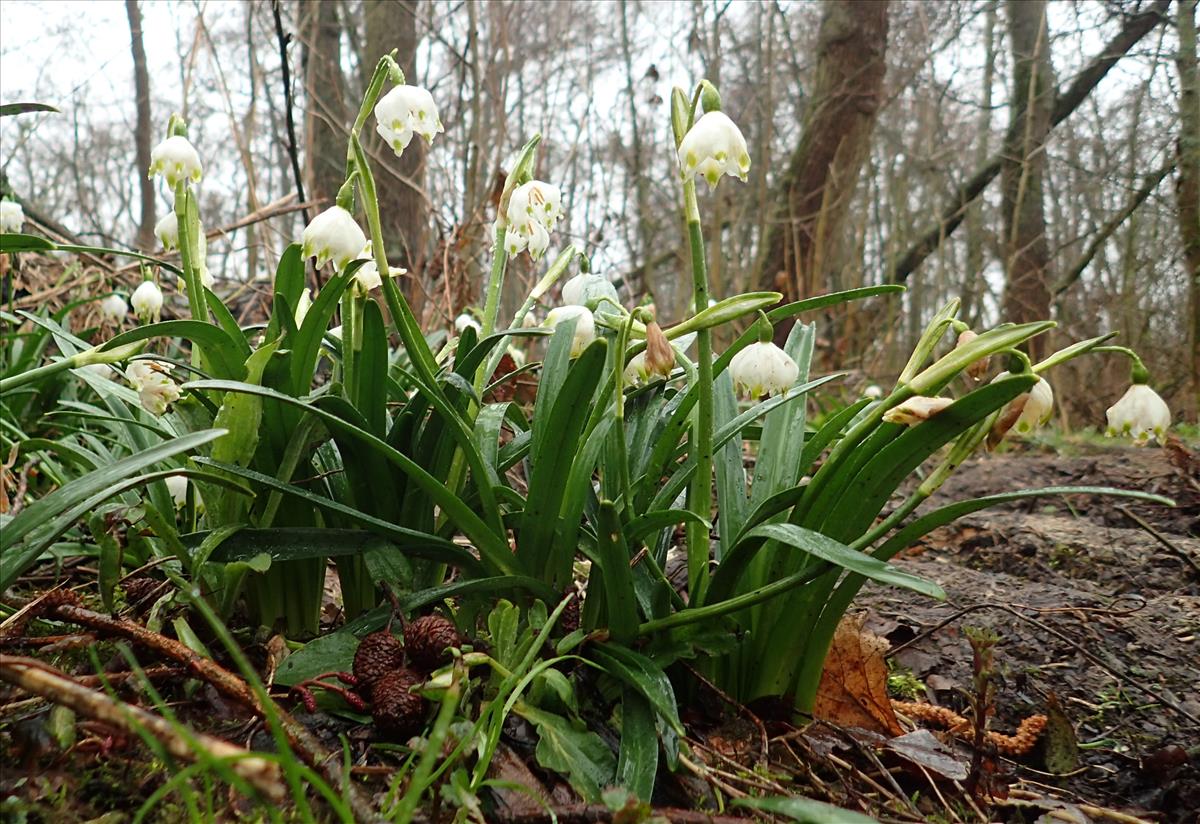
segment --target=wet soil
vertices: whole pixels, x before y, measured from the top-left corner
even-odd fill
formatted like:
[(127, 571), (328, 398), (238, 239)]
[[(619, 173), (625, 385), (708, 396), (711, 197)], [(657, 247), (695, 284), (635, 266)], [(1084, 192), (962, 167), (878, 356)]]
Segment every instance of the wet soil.
[(987, 628), (1001, 636), (995, 659), (1001, 676), (993, 728), (1011, 732), (1025, 716), (1045, 712), (1049, 695), (1057, 696), (1080, 745), (1078, 765), (1066, 775), (1048, 775), (1040, 750), (1022, 761), (1011, 778), (1033, 787), (1058, 788), (1065, 795), (1167, 821), (1195, 822), (1200, 808), (1200, 527), (1200, 483), (1185, 450), (1111, 449), (1072, 457), (1032, 454), (985, 455), (964, 466), (931, 505), (1015, 489), (1057, 485), (1102, 485), (1152, 492), (1174, 498), (1176, 507), (1092, 496), (1040, 498), (977, 513), (936, 531), (895, 561), (900, 567), (939, 582), (949, 597), (941, 604), (910, 592), (874, 587), (864, 589), (858, 604), (868, 612), (867, 627), (893, 643), (893, 664), (912, 673), (923, 684), (925, 699), (964, 713), (972, 681), (972, 653), (963, 631), (965, 627)]

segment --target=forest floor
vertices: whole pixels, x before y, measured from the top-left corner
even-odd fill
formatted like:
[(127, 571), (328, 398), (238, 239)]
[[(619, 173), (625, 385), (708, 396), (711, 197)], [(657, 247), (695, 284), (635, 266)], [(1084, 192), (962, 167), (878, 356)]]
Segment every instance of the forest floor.
[[(789, 728), (787, 724), (738, 725), (695, 738), (713, 746), (700, 756), (726, 780), (707, 784), (694, 775), (670, 776), (655, 797), (655, 809), (668, 821), (731, 821), (731, 812), (711, 817), (696, 811), (714, 801), (714, 791), (773, 787), (847, 803), (855, 799), (882, 821), (1139, 821), (1194, 822), (1200, 806), (1200, 529), (1200, 471), (1186, 450), (1103, 447), (981, 456), (970, 462), (938, 494), (936, 503), (1020, 488), (1086, 484), (1138, 489), (1175, 498), (1176, 508), (1085, 496), (1027, 501), (969, 516), (930, 535), (894, 561), (903, 569), (940, 582), (949, 597), (943, 604), (906, 591), (867, 586), (856, 603), (866, 630), (887, 640), (894, 698), (928, 701), (968, 717), (974, 667), (965, 628), (987, 628), (999, 635), (995, 661), (999, 676), (990, 728), (1010, 734), (1025, 719), (1056, 704), (1068, 720), (1025, 755), (1008, 760), (990, 752), (982, 765), (988, 795), (973, 807), (952, 780), (926, 780), (942, 766), (945, 779), (973, 762), (971, 743), (932, 726), (931, 750), (903, 757), (885, 739)], [(46, 704), (0, 686), (0, 820), (123, 823), (165, 781), (161, 767), (135, 739), (91, 721), (68, 731)], [(495, 762), (495, 777), (527, 785), (558, 811), (560, 821), (644, 821), (578, 803), (564, 783), (535, 765), (529, 731), (512, 724)], [(246, 714), (203, 682), (178, 677), (159, 684), (183, 720), (199, 729), (237, 743), (269, 748), (269, 742)], [(97, 641), (85, 633), (42, 646), (0, 650), (49, 660), (80, 675), (94, 672), (86, 654), (77, 648)], [(358, 762), (372, 736), (370, 727), (296, 709), (297, 715), (336, 750), (339, 732), (349, 736)], [(493, 800), (487, 821), (549, 821), (544, 805), (503, 790)], [(258, 820), (232, 793), (217, 796), (223, 806), (215, 820)], [(386, 768), (377, 761), (356, 770), (376, 798), (386, 792)], [(188, 811), (168, 800), (148, 820), (181, 819)], [(760, 734), (771, 737), (769, 766), (754, 761)], [(102, 661), (117, 662), (120, 656), (104, 641), (96, 647)], [(143, 666), (164, 665), (138, 653)], [(795, 759), (788, 766), (778, 744)]]

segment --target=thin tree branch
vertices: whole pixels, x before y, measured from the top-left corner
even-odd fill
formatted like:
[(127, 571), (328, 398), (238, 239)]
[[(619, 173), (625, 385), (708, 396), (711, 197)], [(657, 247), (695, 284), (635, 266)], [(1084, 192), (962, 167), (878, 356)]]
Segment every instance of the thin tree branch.
[[(281, 16), (280, 0), (272, 0), (272, 10), (280, 53), (282, 76), (285, 98), (285, 111), (288, 140), (287, 149), (291, 162), (299, 203), (307, 203), (303, 186), (303, 177), (299, 157), (294, 118), (294, 105), (287, 47), (292, 37), (284, 32)], [(308, 211), (305, 207), (303, 213), (305, 224), (310, 222)]]

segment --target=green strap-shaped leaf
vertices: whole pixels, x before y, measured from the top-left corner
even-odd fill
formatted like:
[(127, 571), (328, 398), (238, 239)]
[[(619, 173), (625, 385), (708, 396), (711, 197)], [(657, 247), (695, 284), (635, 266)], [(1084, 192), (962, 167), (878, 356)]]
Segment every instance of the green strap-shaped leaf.
[(165, 321), (135, 328), (114, 337), (101, 347), (101, 351), (109, 351), (128, 344), (157, 337), (182, 337), (190, 340), (202, 350), (215, 376), (223, 379), (240, 380), (245, 376), (244, 355), (245, 342), (240, 333), (235, 340), (221, 328), (205, 321), (189, 319)]

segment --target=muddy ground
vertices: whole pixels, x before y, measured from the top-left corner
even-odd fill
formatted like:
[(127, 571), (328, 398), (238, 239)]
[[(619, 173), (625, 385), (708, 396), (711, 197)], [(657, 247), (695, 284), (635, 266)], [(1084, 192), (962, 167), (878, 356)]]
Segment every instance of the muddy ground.
[(1042, 774), (1037, 752), (1009, 778), (1033, 787), (1056, 787), (1081, 800), (1151, 815), (1166, 821), (1197, 822), (1200, 811), (1200, 583), (1200, 476), (1181, 450), (1110, 448), (1074, 457), (1034, 454), (983, 455), (966, 465), (937, 496), (945, 502), (1025, 487), (1090, 484), (1144, 490), (1175, 498), (1176, 508), (1083, 496), (1035, 499), (969, 516), (938, 531), (896, 561), (902, 568), (940, 582), (949, 598), (942, 604), (905, 591), (864, 588), (859, 604), (868, 611), (867, 627), (886, 637), (897, 651), (893, 661), (922, 682), (926, 698), (963, 713), (972, 677), (971, 652), (962, 628), (987, 627), (1002, 636), (996, 658), (1002, 677), (993, 727), (1008, 732), (1030, 714), (1045, 712), (1047, 695), (1054, 692), (1074, 727), (1080, 747), (1078, 766), (1066, 776)]

